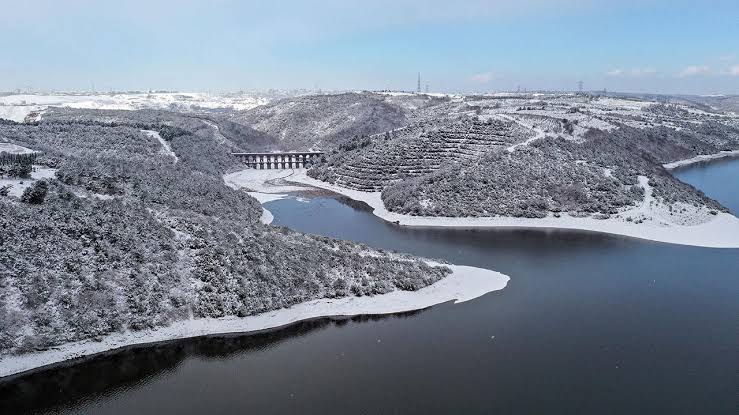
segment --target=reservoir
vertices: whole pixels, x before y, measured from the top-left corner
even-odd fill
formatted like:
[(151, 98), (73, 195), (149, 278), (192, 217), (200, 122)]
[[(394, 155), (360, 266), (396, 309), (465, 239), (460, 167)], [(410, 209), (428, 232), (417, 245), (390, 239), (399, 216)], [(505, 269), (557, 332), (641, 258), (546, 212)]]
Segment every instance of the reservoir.
[[(512, 277), (506, 288), (462, 304), (444, 304), (421, 311), (392, 316), (320, 319), (254, 335), (213, 336), (130, 348), (0, 381), (0, 414), (23, 413), (150, 414), (173, 413), (385, 413), (389, 414), (506, 413), (557, 414), (590, 413), (734, 414), (737, 407), (738, 374), (739, 250), (681, 246), (579, 231), (510, 229), (502, 230), (424, 229), (399, 227), (375, 217), (366, 208), (337, 197), (319, 196), (301, 200), (290, 198), (265, 204), (275, 217), (274, 225), (364, 243), (370, 246), (496, 270)], [(739, 214), (739, 158), (680, 168), (672, 173)]]

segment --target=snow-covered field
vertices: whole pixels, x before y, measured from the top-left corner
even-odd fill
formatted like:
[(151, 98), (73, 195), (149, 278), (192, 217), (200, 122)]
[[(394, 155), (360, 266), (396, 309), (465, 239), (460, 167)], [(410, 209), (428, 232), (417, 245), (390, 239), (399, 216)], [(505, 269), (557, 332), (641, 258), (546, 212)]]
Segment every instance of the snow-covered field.
[[(739, 248), (739, 219), (730, 214), (721, 212), (713, 215), (703, 208), (681, 214), (677, 212), (670, 212), (666, 207), (657, 205), (651, 197), (651, 193), (645, 177), (640, 177), (640, 183), (645, 189), (644, 202), (639, 206), (606, 219), (597, 219), (593, 217), (575, 217), (564, 214), (560, 217), (550, 216), (541, 219), (531, 218), (499, 217), (428, 217), (405, 215), (388, 211), (383, 204), (380, 192), (364, 192), (345, 188), (320, 181), (307, 176), (305, 169), (297, 170), (276, 170), (269, 177), (283, 177), (285, 181), (329, 190), (366, 203), (373, 208), (373, 213), (384, 220), (406, 226), (435, 227), (492, 228), (518, 227), (525, 228), (551, 228), (581, 230), (607, 233), (661, 242), (705, 247), (728, 248)], [(245, 170), (238, 173), (239, 186), (247, 188), (261, 188), (268, 192), (287, 192), (278, 186), (260, 187), (265, 174), (258, 170)], [(287, 187), (293, 191), (297, 187), (289, 182)]]
[(224, 175), (224, 180), (227, 186), (237, 189), (243, 188), (255, 192), (269, 194), (305, 190), (305, 186), (299, 186), (291, 185), (286, 182), (294, 174), (305, 171), (305, 169), (292, 169), (288, 170), (272, 169), (247, 169)]
[(17, 122), (24, 122), (31, 113), (38, 112), (46, 108), (45, 106), (37, 105), (4, 105), (0, 104), (0, 119), (5, 119)]
[(246, 110), (268, 103), (267, 98), (246, 94), (213, 95), (204, 93), (115, 93), (113, 94), (56, 94), (52, 95), (32, 94), (24, 94), (0, 96), (0, 118), (8, 119), (18, 122), (23, 122), (29, 114), (42, 111), (49, 107), (64, 107), (86, 109), (126, 110), (149, 109), (163, 109), (179, 111), (229, 109), (234, 110)]
[(5, 152), (12, 154), (30, 154), (36, 152), (28, 148), (17, 145), (10, 143), (0, 143), (0, 153)]
[(25, 189), (29, 187), (35, 182), (42, 179), (49, 179), (54, 177), (57, 169), (34, 165), (33, 168), (30, 179), (6, 178), (0, 178), (0, 187), (10, 185), (9, 196), (21, 197)]
[(71, 343), (47, 350), (15, 356), (6, 356), (0, 360), (0, 377), (16, 374), (56, 363), (130, 346), (208, 335), (232, 333), (246, 333), (286, 326), (304, 320), (333, 316), (378, 315), (412, 311), (451, 301), (462, 302), (476, 298), (489, 292), (504, 289), (510, 277), (494, 271), (466, 266), (446, 265), (452, 269), (452, 274), (433, 284), (414, 292), (406, 291), (395, 291), (385, 294), (368, 297), (349, 297), (334, 299), (321, 299), (299, 304), (292, 307), (243, 318), (235, 317), (212, 319), (196, 319), (176, 322), (170, 326), (154, 330), (132, 331), (105, 336), (98, 341), (90, 340)]

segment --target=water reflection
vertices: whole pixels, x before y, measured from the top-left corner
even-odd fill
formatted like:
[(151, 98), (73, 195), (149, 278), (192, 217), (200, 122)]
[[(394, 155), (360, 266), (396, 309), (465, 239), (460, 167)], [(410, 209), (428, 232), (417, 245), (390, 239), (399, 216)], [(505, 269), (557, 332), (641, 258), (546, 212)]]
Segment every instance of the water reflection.
[(131, 388), (141, 388), (174, 372), (186, 360), (196, 358), (201, 360), (226, 361), (240, 355), (269, 350), (287, 340), (293, 340), (330, 327), (342, 327), (352, 323), (376, 322), (391, 319), (403, 319), (419, 315), (424, 309), (388, 315), (359, 316), (322, 318), (302, 321), (283, 328), (246, 335), (240, 334), (214, 335), (149, 345), (134, 346), (62, 363), (25, 374), (0, 379), (0, 406), (2, 414), (52, 413), (63, 409), (82, 408), (101, 398), (114, 397)]

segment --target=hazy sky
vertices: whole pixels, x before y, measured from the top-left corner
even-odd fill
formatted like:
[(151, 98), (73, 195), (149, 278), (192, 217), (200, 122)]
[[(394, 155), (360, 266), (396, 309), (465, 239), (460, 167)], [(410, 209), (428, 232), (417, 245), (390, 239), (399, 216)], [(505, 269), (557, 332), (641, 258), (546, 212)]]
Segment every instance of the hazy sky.
[(577, 80), (583, 80), (586, 89), (680, 93), (739, 93), (739, 0), (589, 0), (464, 0), (260, 1), (179, 1), (0, 0), (0, 90), (31, 87), (38, 89), (89, 89), (93, 81), (98, 90), (129, 89), (227, 90), (281, 88), (364, 89), (415, 89), (417, 70), (432, 91), (488, 91), (517, 89), (575, 89)]

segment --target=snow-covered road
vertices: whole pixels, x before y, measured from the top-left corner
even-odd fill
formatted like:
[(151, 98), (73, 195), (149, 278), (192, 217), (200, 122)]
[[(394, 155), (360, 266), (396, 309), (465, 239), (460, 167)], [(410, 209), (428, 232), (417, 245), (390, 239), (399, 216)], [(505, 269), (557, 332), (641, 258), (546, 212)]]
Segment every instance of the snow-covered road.
[(150, 130), (140, 130), (150, 137), (157, 139), (162, 146), (161, 153), (172, 157), (175, 163), (179, 160), (178, 156), (173, 152), (168, 142), (162, 138), (159, 132)]

